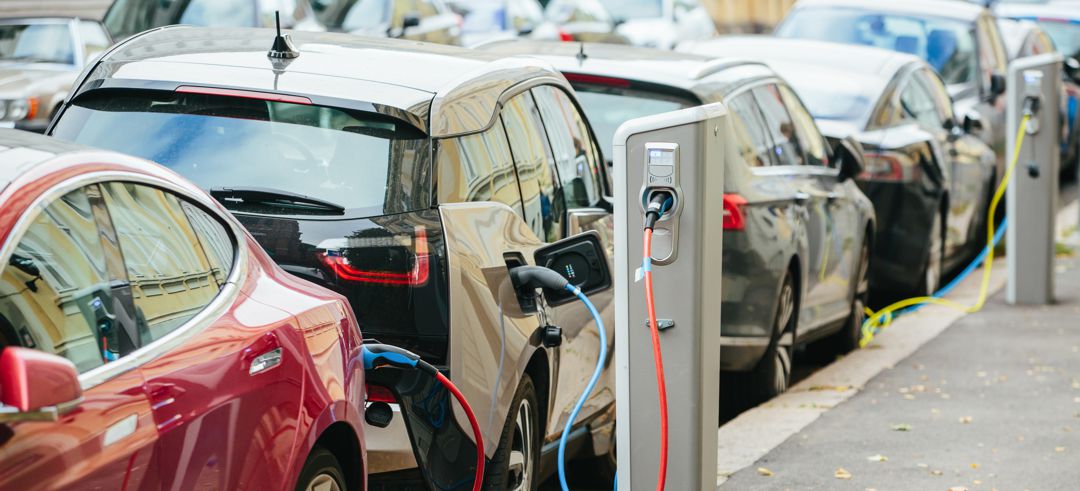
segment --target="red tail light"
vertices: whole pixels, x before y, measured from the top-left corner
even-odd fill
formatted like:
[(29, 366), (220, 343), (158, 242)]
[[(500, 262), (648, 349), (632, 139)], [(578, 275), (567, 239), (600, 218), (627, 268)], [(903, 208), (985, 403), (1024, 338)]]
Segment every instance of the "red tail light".
[(318, 254), (320, 262), (334, 273), (341, 280), (365, 283), (410, 286), (415, 287), (425, 285), (429, 279), (430, 271), (430, 253), (425, 228), (416, 226), (414, 238), (414, 260), (411, 270), (404, 272), (390, 272), (362, 270), (350, 264), (342, 251), (329, 249)]
[(745, 220), (744, 207), (747, 203), (746, 199), (737, 194), (724, 194), (723, 199), (723, 230), (731, 230), (740, 231), (745, 229)]
[(563, 73), (567, 80), (573, 83), (579, 83), (610, 86), (617, 87), (630, 87), (630, 81), (625, 79), (587, 74), (575, 73)]
[(366, 383), (366, 402), (375, 402), (396, 403), (397, 401), (390, 389), (382, 386)]
[(565, 31), (561, 29), (558, 32), (559, 37), (560, 41), (566, 42), (570, 42), (574, 41), (574, 39), (572, 35)]
[(868, 152), (865, 156), (865, 170), (858, 176), (858, 180), (881, 182), (897, 182), (912, 181), (921, 177), (921, 171), (918, 165), (907, 156), (903, 154), (892, 152), (882, 152), (878, 153)]
[(268, 101), (307, 105), (311, 105), (312, 101), (307, 97), (283, 94), (246, 90), (242, 90), (212, 87), (192, 86), (183, 85), (176, 88), (174, 92), (181, 93), (222, 96), (262, 100)]

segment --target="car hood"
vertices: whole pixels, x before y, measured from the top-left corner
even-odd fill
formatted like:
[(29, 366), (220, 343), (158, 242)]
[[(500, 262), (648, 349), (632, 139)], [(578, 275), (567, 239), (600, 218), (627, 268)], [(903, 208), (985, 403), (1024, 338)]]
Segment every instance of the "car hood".
[(73, 69), (62, 69), (41, 67), (23, 64), (17, 65), (6, 65), (0, 64), (0, 95), (18, 95), (35, 93), (58, 84), (72, 84), (78, 72)]

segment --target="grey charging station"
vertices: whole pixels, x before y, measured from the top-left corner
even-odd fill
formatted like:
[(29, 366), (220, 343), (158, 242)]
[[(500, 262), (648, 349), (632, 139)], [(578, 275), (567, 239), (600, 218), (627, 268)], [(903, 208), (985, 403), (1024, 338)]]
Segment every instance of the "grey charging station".
[(634, 280), (643, 258), (644, 201), (652, 191), (663, 190), (675, 194), (673, 208), (654, 226), (653, 255), (654, 296), (667, 383), (669, 438), (667, 489), (690, 490), (715, 489), (716, 481), (719, 373), (724, 171), (726, 160), (733, 158), (727, 109), (719, 103), (631, 120), (621, 125), (614, 136), (615, 222), (616, 349), (618, 490), (655, 489), (659, 459), (660, 421), (656, 379), (643, 283)]
[(1054, 301), (1055, 219), (1058, 205), (1061, 131), (1060, 120), (1060, 97), (1062, 89), (1062, 54), (1053, 53), (1017, 59), (1010, 64), (1007, 82), (1007, 124), (1008, 139), (1006, 156), (1011, 160), (1016, 148), (1016, 137), (1021, 121), (1027, 110), (1026, 99), (1035, 98), (1039, 100), (1038, 109), (1031, 118), (1012, 180), (1008, 187), (1006, 211), (1009, 223), (1006, 234), (1008, 277), (1006, 299), (1009, 304), (1048, 304)]

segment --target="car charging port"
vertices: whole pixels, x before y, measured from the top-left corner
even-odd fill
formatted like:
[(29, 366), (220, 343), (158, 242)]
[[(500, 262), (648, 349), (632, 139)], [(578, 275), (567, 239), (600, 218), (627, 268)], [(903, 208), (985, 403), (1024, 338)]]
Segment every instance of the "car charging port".
[(653, 228), (657, 222), (667, 219), (674, 211), (678, 205), (676, 194), (671, 189), (650, 189), (646, 196), (645, 204), (646, 212), (645, 228)]

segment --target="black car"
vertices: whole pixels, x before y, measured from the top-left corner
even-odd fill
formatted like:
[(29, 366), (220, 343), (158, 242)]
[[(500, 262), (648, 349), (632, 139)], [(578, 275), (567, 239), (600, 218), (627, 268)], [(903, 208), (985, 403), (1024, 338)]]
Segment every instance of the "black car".
[(626, 120), (721, 101), (734, 114), (735, 138), (743, 162), (725, 166), (724, 189), (712, 190), (723, 194), (724, 214), (720, 367), (733, 375), (742, 397), (725, 398), (727, 403), (756, 403), (784, 391), (789, 384), (795, 348), (827, 337), (839, 349), (856, 347), (863, 316), (867, 268), (874, 227), (873, 207), (851, 179), (858, 171), (841, 165), (800, 100), (777, 73), (760, 63), (731, 58), (719, 59), (668, 51), (625, 46), (514, 41), (485, 45), (481, 49), (507, 54), (534, 54), (556, 65), (573, 85), (609, 159), (614, 132)]
[(887, 2), (880, 0), (800, 0), (776, 28), (775, 35), (779, 37), (827, 41), (875, 47), (915, 55), (927, 62), (939, 75), (960, 114), (966, 114), (973, 109), (980, 113), (984, 129), (979, 136), (994, 150), (997, 160), (997, 178), (1001, 178), (1004, 173), (1006, 138), (1005, 105), (1005, 85), (1008, 55), (993, 12), (981, 5), (958, 1), (928, 0), (908, 0)]
[(957, 116), (944, 83), (929, 65), (914, 56), (873, 48), (833, 43), (763, 37), (722, 38), (682, 47), (688, 51), (713, 55), (738, 54), (765, 61), (791, 82), (825, 133), (835, 139), (854, 134), (865, 149), (866, 170), (858, 179), (860, 186), (874, 204), (879, 222), (870, 276), (871, 288), (882, 293), (925, 295), (936, 291), (943, 272), (960, 264), (985, 243), (988, 205), (995, 187), (995, 155), (977, 136), (981, 132), (978, 112)]

